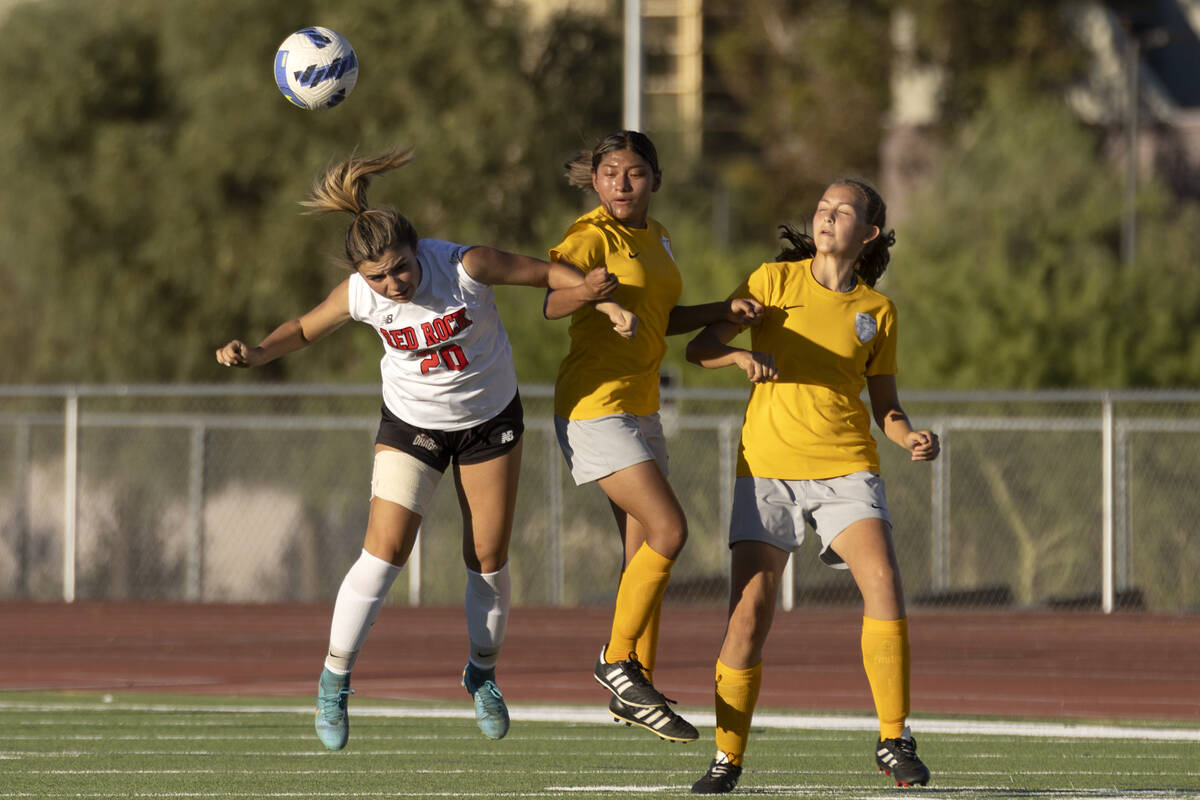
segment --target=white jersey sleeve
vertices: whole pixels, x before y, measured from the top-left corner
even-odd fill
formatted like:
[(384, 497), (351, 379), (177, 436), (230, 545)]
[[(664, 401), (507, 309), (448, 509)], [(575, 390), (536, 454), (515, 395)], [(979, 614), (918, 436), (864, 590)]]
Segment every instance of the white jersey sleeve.
[(470, 247), (433, 239), (420, 239), (416, 250), (422, 275), (411, 301), (398, 303), (375, 292), (360, 274), (352, 274), (349, 285), (350, 317), (371, 326), (381, 338), (384, 350), (381, 365), (383, 403), (393, 414), (413, 426), (437, 430), (462, 430), (492, 419), (509, 404), (518, 391), (511, 347), (496, 306), (491, 287), (472, 278), (462, 266), (462, 256)]

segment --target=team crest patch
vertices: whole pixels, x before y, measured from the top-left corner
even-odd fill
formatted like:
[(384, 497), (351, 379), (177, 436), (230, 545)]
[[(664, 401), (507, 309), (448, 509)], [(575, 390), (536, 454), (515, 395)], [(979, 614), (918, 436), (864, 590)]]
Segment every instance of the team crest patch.
[(865, 313), (856, 313), (855, 326), (857, 337), (860, 343), (865, 344), (873, 339), (877, 332), (877, 323), (872, 315)]

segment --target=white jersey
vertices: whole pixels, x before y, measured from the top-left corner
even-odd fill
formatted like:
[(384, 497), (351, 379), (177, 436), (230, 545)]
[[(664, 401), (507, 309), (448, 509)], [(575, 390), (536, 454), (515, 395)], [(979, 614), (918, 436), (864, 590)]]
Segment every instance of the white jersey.
[(422, 277), (410, 302), (398, 303), (375, 292), (361, 275), (354, 273), (349, 280), (349, 307), (351, 318), (371, 325), (381, 337), (385, 350), (381, 363), (383, 403), (395, 416), (413, 426), (436, 430), (463, 430), (494, 418), (518, 393), (511, 347), (497, 309), (492, 288), (472, 278), (462, 266), (462, 256), (470, 247), (434, 239), (419, 239), (416, 251)]

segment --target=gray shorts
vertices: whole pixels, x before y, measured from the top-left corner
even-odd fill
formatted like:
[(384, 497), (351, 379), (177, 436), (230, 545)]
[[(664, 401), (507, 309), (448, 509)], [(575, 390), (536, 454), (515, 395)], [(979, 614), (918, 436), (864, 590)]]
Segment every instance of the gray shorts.
[(849, 475), (819, 480), (785, 480), (738, 476), (735, 481), (729, 535), (730, 544), (740, 541), (762, 541), (789, 552), (797, 550), (804, 540), (806, 523), (811, 526), (821, 541), (820, 559), (829, 566), (843, 569), (847, 568), (838, 555), (829, 548), (834, 538), (850, 525), (862, 519), (879, 518), (890, 524), (883, 479), (873, 472), (861, 471)]
[(570, 472), (577, 486), (591, 482), (638, 463), (655, 460), (665, 476), (668, 472), (668, 458), (665, 438), (658, 412), (650, 415), (617, 414), (586, 420), (569, 420), (558, 416), (554, 417), (556, 435)]

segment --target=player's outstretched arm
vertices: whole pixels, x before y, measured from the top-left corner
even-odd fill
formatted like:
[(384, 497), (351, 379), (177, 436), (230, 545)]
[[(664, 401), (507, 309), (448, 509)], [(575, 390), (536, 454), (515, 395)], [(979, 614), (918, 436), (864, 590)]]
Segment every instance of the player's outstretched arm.
[(488, 247), (473, 247), (463, 255), (463, 268), (475, 279), (488, 285), (505, 284), (550, 288), (544, 306), (544, 315), (549, 319), (556, 319), (569, 315), (587, 303), (609, 298), (618, 286), (618, 280), (603, 268), (594, 269), (585, 274), (575, 266), (565, 262), (551, 262), (528, 256), (506, 252)]
[[(552, 262), (529, 256), (508, 252), (485, 246), (479, 246), (468, 249), (462, 259), (462, 265), (469, 275), (476, 280), (489, 285), (519, 285), (548, 288), (553, 290), (583, 286), (586, 282), (582, 271), (569, 264), (558, 262)], [(604, 291), (595, 298), (607, 296), (616, 287), (615, 278), (595, 286), (588, 286), (587, 291), (599, 289)]]
[[(544, 316), (548, 319), (559, 319), (570, 315), (588, 303), (596, 303), (611, 297), (619, 284), (618, 280), (601, 265), (583, 274), (583, 282), (577, 285), (554, 289), (548, 292), (543, 307)], [(564, 261), (561, 265), (573, 270), (578, 269)], [(606, 311), (610, 318), (617, 324), (613, 314)]]
[(215, 351), (217, 361), (226, 366), (247, 368), (261, 365), (307, 346), (332, 332), (349, 320), (348, 279), (337, 286), (324, 301), (300, 317), (283, 323), (255, 346), (250, 347), (240, 340), (234, 339)]
[(765, 308), (757, 299), (746, 297), (736, 297), (728, 300), (691, 306), (676, 306), (671, 310), (665, 335), (677, 335), (720, 322), (734, 323), (740, 326), (758, 324), (765, 315)]
[(686, 350), (686, 360), (706, 368), (713, 369), (729, 366), (737, 366), (745, 372), (748, 380), (755, 384), (777, 379), (778, 373), (772, 354), (734, 347), (728, 344), (741, 330), (741, 325), (731, 321), (720, 321), (707, 326), (690, 341)]

